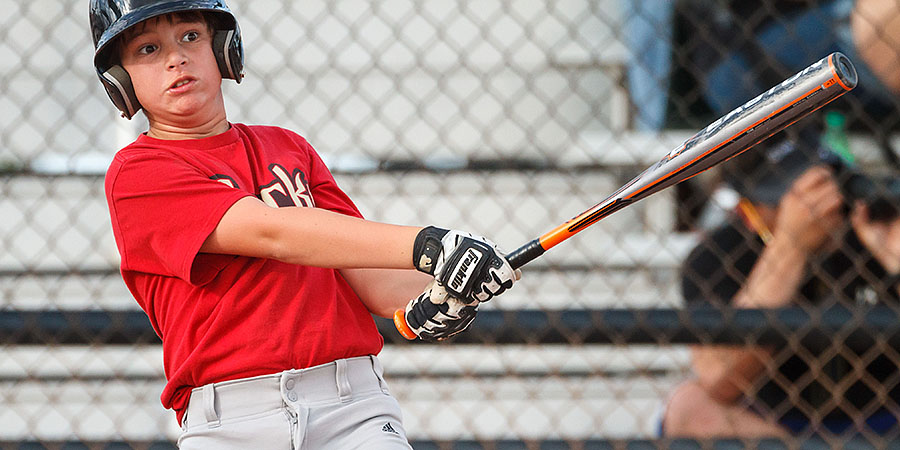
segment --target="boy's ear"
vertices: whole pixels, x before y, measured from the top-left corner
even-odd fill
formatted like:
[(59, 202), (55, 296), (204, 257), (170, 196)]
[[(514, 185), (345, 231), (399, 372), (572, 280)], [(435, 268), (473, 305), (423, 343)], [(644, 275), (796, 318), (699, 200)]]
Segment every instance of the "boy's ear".
[(130, 119), (142, 108), (137, 98), (129, 75), (125, 69), (119, 65), (114, 65), (105, 72), (101, 74), (101, 79), (109, 97), (125, 118)]
[(213, 39), (213, 50), (222, 78), (234, 79), (237, 83), (241, 82), (243, 66), (243, 61), (242, 48), (240, 40), (240, 35), (233, 29), (229, 30), (216, 30)]

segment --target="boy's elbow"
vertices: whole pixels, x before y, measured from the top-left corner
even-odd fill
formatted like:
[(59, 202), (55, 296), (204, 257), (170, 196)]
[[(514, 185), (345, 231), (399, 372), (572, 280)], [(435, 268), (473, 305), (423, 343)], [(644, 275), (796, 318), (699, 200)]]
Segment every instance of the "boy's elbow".
[(393, 318), (394, 313), (397, 309), (391, 309), (384, 305), (378, 305), (373, 307), (366, 305), (370, 313), (380, 318), (389, 319)]
[(284, 262), (290, 262), (291, 255), (289, 251), (289, 247), (279, 235), (278, 231), (272, 229), (264, 228), (255, 232), (252, 238), (254, 242), (253, 244), (258, 250), (257, 257), (267, 258)]
[(216, 227), (206, 240), (201, 248), (202, 252), (227, 254), (272, 259), (291, 262), (297, 259), (296, 250), (289, 242), (289, 233), (284, 228), (285, 218), (281, 216), (281, 212), (264, 204), (257, 199), (251, 197), (247, 197), (235, 203), (223, 216)]
[(310, 262), (310, 255), (306, 254), (306, 247), (301, 245), (297, 245), (297, 240), (290, 229), (283, 226), (279, 226), (280, 220), (274, 220), (272, 221), (263, 221), (255, 226), (252, 235), (253, 242), (249, 244), (259, 251), (255, 256), (279, 261), (292, 264), (304, 264), (308, 265)]

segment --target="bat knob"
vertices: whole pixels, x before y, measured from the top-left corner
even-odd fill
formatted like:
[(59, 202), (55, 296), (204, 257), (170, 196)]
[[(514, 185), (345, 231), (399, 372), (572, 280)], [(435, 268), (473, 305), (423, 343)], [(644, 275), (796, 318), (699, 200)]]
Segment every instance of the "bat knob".
[(402, 309), (397, 309), (394, 314), (393, 319), (395, 326), (401, 335), (408, 340), (414, 340), (418, 337), (412, 330), (408, 325), (405, 319), (405, 311)]

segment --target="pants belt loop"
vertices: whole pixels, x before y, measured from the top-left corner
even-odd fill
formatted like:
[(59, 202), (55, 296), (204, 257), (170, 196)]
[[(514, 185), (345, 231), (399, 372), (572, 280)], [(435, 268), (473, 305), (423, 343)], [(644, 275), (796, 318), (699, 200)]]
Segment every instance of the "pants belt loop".
[(373, 355), (369, 355), (370, 361), (372, 365), (373, 371), (375, 374), (379, 384), (379, 387), (384, 394), (389, 394), (388, 390), (383, 379), (383, 368), (380, 361), (377, 357)]
[(344, 359), (339, 359), (335, 361), (336, 367), (336, 385), (338, 390), (338, 394), (342, 403), (350, 402), (352, 396), (352, 392), (347, 373), (347, 361)]
[(215, 409), (215, 392), (213, 383), (202, 386), (202, 394), (206, 421), (209, 428), (215, 428), (221, 426), (221, 420)]

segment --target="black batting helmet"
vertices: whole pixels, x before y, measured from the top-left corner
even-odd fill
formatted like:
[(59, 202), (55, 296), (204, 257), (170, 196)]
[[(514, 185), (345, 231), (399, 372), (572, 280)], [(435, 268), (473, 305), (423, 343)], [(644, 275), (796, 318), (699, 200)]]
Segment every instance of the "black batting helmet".
[(240, 84), (243, 67), (243, 50), (240, 30), (236, 19), (223, 0), (185, 0), (171, 1), (149, 0), (90, 0), (90, 23), (95, 50), (94, 65), (98, 75), (111, 100), (121, 112), (123, 116), (130, 119), (142, 107), (135, 96), (130, 77), (118, 60), (118, 56), (111, 54), (114, 46), (110, 45), (123, 31), (145, 20), (170, 13), (192, 11), (210, 13), (217, 19), (211, 24), (214, 29), (213, 50), (222, 77), (236, 80)]

